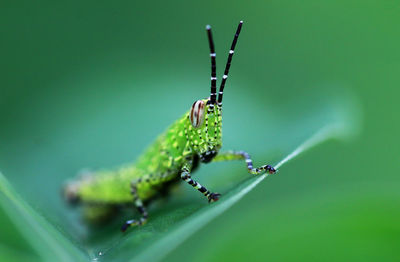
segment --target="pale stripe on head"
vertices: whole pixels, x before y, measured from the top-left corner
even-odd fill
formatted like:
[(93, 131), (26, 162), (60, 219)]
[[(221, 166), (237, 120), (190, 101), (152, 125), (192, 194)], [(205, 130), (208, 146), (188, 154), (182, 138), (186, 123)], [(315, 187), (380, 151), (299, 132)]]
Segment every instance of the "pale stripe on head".
[(189, 115), (190, 121), (193, 127), (196, 128), (200, 127), (203, 123), (205, 114), (205, 105), (204, 101), (200, 100), (195, 101), (193, 104)]

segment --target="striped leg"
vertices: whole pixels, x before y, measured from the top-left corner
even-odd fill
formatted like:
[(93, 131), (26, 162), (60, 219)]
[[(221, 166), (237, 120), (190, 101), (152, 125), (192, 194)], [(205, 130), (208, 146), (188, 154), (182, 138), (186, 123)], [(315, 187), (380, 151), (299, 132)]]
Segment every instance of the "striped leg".
[(236, 151), (238, 152), (232, 151), (226, 151), (228, 152), (219, 153), (213, 160), (213, 162), (224, 161), (239, 160), (243, 160), (243, 158), (246, 162), (249, 173), (257, 175), (262, 173), (267, 172), (270, 174), (275, 174), (276, 172), (275, 168), (270, 165), (264, 165), (260, 167), (256, 168), (253, 167), (253, 163), (248, 153), (243, 151)]
[(127, 228), (131, 226), (142, 225), (147, 222), (148, 215), (147, 211), (137, 193), (137, 182), (132, 180), (131, 185), (131, 193), (133, 197), (134, 204), (141, 215), (140, 219), (136, 220), (136, 219), (129, 220), (125, 222), (125, 224), (121, 227), (121, 231), (124, 232), (128, 229)]
[(201, 185), (197, 182), (192, 179), (190, 175), (190, 172), (187, 166), (185, 166), (182, 168), (181, 177), (182, 179), (196, 189), (206, 196), (209, 202), (214, 202), (218, 200), (220, 196), (220, 194), (218, 193), (212, 193), (205, 188), (205, 187)]

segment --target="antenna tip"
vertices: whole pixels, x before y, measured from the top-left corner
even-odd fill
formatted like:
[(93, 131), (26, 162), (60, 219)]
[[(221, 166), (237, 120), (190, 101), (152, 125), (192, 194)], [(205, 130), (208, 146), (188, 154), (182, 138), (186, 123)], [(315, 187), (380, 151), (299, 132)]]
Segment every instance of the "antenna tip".
[(238, 23), (243, 24), (243, 20), (242, 20)]
[(210, 30), (211, 28), (211, 26), (210, 25), (206, 25), (206, 30)]

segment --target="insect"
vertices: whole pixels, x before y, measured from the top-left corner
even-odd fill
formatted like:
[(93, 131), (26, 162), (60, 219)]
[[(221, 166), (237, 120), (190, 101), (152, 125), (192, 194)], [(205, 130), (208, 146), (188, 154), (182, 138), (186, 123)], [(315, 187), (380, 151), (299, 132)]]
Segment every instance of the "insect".
[(227, 61), (217, 97), (216, 80), (216, 55), (210, 25), (206, 26), (211, 58), (211, 90), (208, 98), (195, 101), (188, 112), (175, 122), (149, 146), (134, 164), (124, 166), (116, 170), (104, 171), (98, 171), (69, 183), (64, 188), (64, 194), (69, 201), (79, 201), (88, 206), (101, 204), (110, 206), (128, 203), (136, 208), (140, 214), (139, 218), (126, 221), (120, 230), (125, 231), (130, 227), (144, 224), (148, 219), (148, 214), (144, 202), (150, 199), (160, 191), (168, 187), (171, 183), (183, 180), (204, 195), (210, 203), (216, 201), (220, 198), (220, 193), (212, 192), (198, 182), (192, 179), (192, 174), (200, 163), (236, 160), (245, 160), (249, 174), (259, 175), (266, 172), (273, 174), (277, 171), (270, 165), (263, 165), (255, 169), (249, 154), (243, 151), (235, 151), (219, 152), (222, 146), (222, 107), (223, 93), (237, 42), (243, 24), (240, 20), (228, 55)]

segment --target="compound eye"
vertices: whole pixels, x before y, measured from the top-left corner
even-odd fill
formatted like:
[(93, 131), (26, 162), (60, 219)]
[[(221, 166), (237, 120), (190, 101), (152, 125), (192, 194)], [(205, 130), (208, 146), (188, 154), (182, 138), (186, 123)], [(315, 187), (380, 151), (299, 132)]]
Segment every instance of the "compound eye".
[(192, 105), (191, 110), (189, 116), (191, 123), (194, 128), (196, 128), (200, 127), (203, 123), (204, 119), (205, 105), (204, 101), (200, 100), (198, 100)]

